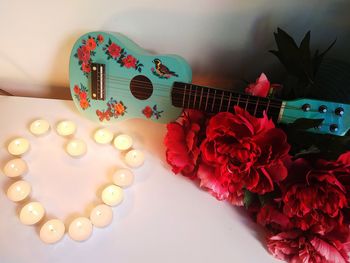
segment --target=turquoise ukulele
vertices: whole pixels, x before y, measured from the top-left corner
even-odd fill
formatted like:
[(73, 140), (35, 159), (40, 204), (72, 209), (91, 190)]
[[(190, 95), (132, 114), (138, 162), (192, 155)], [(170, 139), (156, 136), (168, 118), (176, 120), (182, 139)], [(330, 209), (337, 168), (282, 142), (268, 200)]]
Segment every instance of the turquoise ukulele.
[(320, 126), (308, 130), (317, 133), (328, 133), (336, 135), (344, 135), (350, 127), (350, 118), (346, 113), (350, 112), (350, 105), (339, 103), (305, 99), (286, 101), (258, 97), (190, 84), (192, 75), (190, 67), (184, 59), (176, 55), (152, 55), (121, 34), (104, 32), (91, 32), (80, 37), (74, 45), (70, 59), (70, 89), (75, 105), (83, 115), (94, 121), (107, 123), (132, 118), (142, 118), (164, 123), (175, 120), (181, 113), (183, 108), (192, 108), (210, 112), (233, 111), (233, 106), (237, 105), (245, 109), (255, 116), (261, 116), (264, 111), (276, 122), (287, 123), (292, 123), (298, 119), (323, 119)]

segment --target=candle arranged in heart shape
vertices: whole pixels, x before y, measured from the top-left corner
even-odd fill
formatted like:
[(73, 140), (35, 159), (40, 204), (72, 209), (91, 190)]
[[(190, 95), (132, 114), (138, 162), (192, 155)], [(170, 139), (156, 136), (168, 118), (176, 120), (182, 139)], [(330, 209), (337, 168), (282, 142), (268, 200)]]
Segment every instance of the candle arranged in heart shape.
[(27, 139), (20, 137), (18, 137), (11, 141), (8, 146), (8, 152), (13, 155), (17, 156), (25, 154), (29, 149), (30, 147), (29, 141)]
[(50, 125), (48, 121), (41, 119), (40, 119), (32, 122), (29, 129), (30, 129), (30, 131), (33, 135), (40, 136), (46, 134), (47, 134), (50, 129)]
[[(100, 197), (102, 202), (94, 207), (90, 212), (88, 217), (82, 216), (76, 218), (72, 220), (68, 227), (68, 234), (74, 241), (86, 241), (92, 234), (93, 230), (93, 226), (100, 228), (106, 227), (112, 222), (113, 216), (112, 206), (117, 206), (123, 201), (124, 195), (124, 188), (129, 187), (133, 182), (134, 176), (131, 170), (124, 168), (118, 168), (112, 176), (112, 183), (106, 186), (103, 190)], [(44, 243), (51, 244), (58, 242), (64, 236), (66, 229), (65, 225), (60, 219), (50, 219), (41, 225), (39, 234), (40, 238)], [(35, 225), (42, 221), (46, 213), (45, 209), (40, 202), (29, 201), (20, 209), (19, 218), (24, 225)], [(7, 192), (7, 197), (14, 202), (21, 202), (28, 199), (32, 191), (32, 187), (27, 181), (21, 180), (17, 180), (8, 187)], [(28, 167), (26, 162), (20, 158), (14, 158), (6, 163), (3, 169), (5, 176), (15, 179), (24, 175), (28, 172)], [(74, 138), (69, 140), (65, 146), (66, 153), (73, 157), (82, 157), (87, 151), (87, 145), (83, 140)], [(11, 155), (22, 155), (28, 151), (30, 147), (29, 141), (21, 136), (11, 141), (8, 145), (8, 150)], [(131, 167), (138, 167), (144, 163), (144, 155), (142, 151), (134, 149), (126, 153), (124, 161)], [(29, 129), (32, 134), (37, 136), (45, 134), (50, 130), (50, 124), (45, 120), (40, 119), (31, 123)], [(100, 128), (94, 132), (94, 141), (100, 144), (107, 144), (112, 142), (114, 136), (112, 132), (105, 128)], [(121, 134), (115, 137), (113, 144), (117, 149), (122, 151), (129, 150), (133, 144), (132, 138), (129, 135)], [(63, 121), (57, 124), (57, 133), (62, 136), (74, 135), (76, 128), (74, 123), (70, 121)]]

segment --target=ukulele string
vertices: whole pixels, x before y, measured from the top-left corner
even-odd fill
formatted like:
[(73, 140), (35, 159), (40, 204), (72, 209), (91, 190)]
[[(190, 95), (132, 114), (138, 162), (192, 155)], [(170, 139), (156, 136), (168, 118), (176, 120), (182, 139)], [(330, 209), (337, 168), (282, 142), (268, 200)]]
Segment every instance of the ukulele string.
[[(229, 103), (233, 105), (243, 104), (243, 106), (248, 105), (246, 106), (258, 104), (257, 108), (264, 106), (271, 108), (280, 109), (282, 106), (282, 102), (278, 104), (270, 101), (270, 103), (264, 98), (252, 97), (248, 95), (243, 94), (250, 98), (242, 98), (238, 99), (234, 97), (224, 96), (215, 96), (212, 93), (203, 97), (208, 97), (208, 101), (211, 100), (215, 100), (217, 103), (219, 99), (223, 98), (223, 103)], [(157, 94), (157, 88), (152, 92), (151, 96), (155, 96), (159, 98), (159, 100), (169, 100), (169, 97), (173, 94), (183, 95), (184, 93), (180, 91), (174, 91), (168, 90), (167, 95), (163, 95)], [(131, 93), (130, 91), (124, 88), (120, 87), (121, 88), (113, 87), (108, 87), (115, 90), (119, 90), (119, 92), (130, 95)], [(149, 95), (149, 92), (140, 90), (138, 91), (132, 91), (136, 96)], [(179, 105), (183, 104), (182, 103), (184, 98), (174, 98), (171, 100)], [(290, 109), (301, 110), (297, 107), (286, 106), (283, 108)], [(193, 96), (199, 95), (195, 92), (190, 93), (186, 93), (185, 96), (189, 95)], [(188, 97), (185, 102), (188, 106)], [(311, 110), (308, 112), (319, 112)], [(186, 105), (182, 106), (186, 108)], [(258, 112), (261, 109), (257, 109)]]

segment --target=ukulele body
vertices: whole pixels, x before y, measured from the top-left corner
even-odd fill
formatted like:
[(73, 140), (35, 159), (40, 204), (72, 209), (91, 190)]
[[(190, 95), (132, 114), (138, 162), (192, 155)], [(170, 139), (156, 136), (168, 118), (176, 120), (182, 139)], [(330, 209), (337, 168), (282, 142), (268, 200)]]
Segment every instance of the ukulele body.
[(73, 100), (78, 110), (85, 116), (94, 121), (103, 122), (113, 122), (130, 118), (137, 118), (150, 119), (154, 121), (165, 123), (175, 120), (181, 113), (183, 109), (172, 106), (171, 91), (174, 81), (190, 83), (192, 75), (190, 67), (184, 59), (176, 55), (152, 55), (121, 34), (105, 32), (91, 32), (80, 37), (75, 43), (70, 56), (70, 89)]

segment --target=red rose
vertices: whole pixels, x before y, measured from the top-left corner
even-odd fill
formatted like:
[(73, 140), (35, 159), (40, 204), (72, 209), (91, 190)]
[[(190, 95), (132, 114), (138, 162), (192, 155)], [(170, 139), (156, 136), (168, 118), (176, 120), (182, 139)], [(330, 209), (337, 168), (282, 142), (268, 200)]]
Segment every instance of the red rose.
[(125, 67), (128, 68), (136, 68), (136, 62), (137, 62), (136, 58), (131, 55), (129, 55), (122, 60)]
[(116, 57), (120, 56), (121, 49), (122, 48), (114, 43), (111, 43), (108, 48), (109, 55), (113, 58), (118, 58)]
[(153, 111), (151, 107), (150, 106), (146, 106), (142, 111), (142, 112), (146, 117), (147, 118), (151, 118), (153, 114)]
[(270, 252), (277, 258), (284, 261), (298, 263), (298, 262), (313, 263), (344, 263), (349, 262), (349, 258), (347, 254), (348, 246), (345, 242), (334, 238), (321, 238), (313, 235), (309, 235), (299, 231), (289, 231), (287, 232), (282, 232), (268, 238), (267, 245)]
[(105, 40), (104, 39), (103, 35), (99, 34), (97, 37), (98, 42), (101, 43)]
[(78, 85), (75, 85), (74, 88), (74, 92), (75, 94), (79, 94), (80, 90)]
[(167, 161), (172, 167), (173, 173), (181, 173), (186, 176), (192, 178), (195, 176), (195, 172), (197, 164), (197, 160), (200, 152), (199, 148), (200, 140), (199, 135), (201, 132), (201, 124), (205, 121), (205, 117), (203, 113), (199, 111), (193, 110), (188, 110), (184, 115), (184, 116), (180, 123), (176, 122), (169, 123), (167, 126), (168, 131), (165, 138), (164, 142), (166, 147), (166, 155)]
[(331, 231), (339, 225), (343, 224), (343, 208), (348, 206), (346, 194), (346, 188), (341, 182), (341, 178), (349, 180), (350, 174), (349, 166), (342, 164), (340, 156), (340, 160), (333, 162), (323, 160), (309, 161), (302, 159), (298, 159), (292, 163), (289, 169), (290, 179), (291, 183), (287, 183), (282, 189), (283, 193), (284, 212), (299, 229), (306, 230), (310, 230), (315, 233), (323, 235)]
[(88, 50), (91, 51), (95, 49), (96, 47), (96, 43), (94, 39), (90, 37), (89, 37), (87, 41), (86, 40), (86, 45), (85, 45)]
[(77, 52), (78, 58), (79, 60), (84, 62), (88, 62), (90, 58), (90, 53), (89, 49), (85, 46), (80, 46), (82, 47), (78, 48)]
[[(288, 156), (288, 152), (290, 147), (286, 141), (286, 135), (282, 130), (275, 127), (272, 121), (268, 119), (266, 115), (262, 118), (256, 118), (238, 107), (235, 107), (235, 114), (225, 112), (219, 113), (211, 118), (207, 127), (206, 134), (206, 138), (201, 145), (202, 157), (206, 165), (212, 166), (216, 173), (210, 175), (210, 179), (203, 175), (198, 175), (202, 180), (209, 181), (214, 185), (220, 184), (220, 186), (210, 190), (222, 196), (240, 195), (244, 189), (260, 194), (264, 194), (274, 190), (274, 184), (283, 180), (287, 175), (287, 170), (282, 160)], [(220, 193), (216, 192), (217, 189), (222, 189)], [(207, 187), (209, 185), (201, 183)]]
[(84, 63), (83, 62), (82, 67), (83, 72), (87, 73), (91, 72), (91, 68), (89, 63)]
[(80, 100), (86, 100), (87, 98), (87, 93), (85, 92), (80, 92), (79, 94)]

